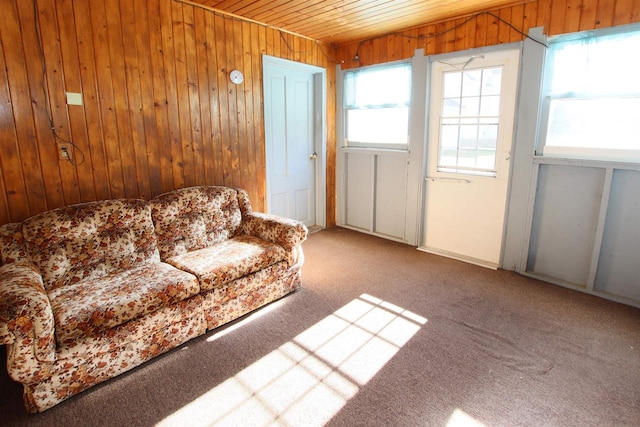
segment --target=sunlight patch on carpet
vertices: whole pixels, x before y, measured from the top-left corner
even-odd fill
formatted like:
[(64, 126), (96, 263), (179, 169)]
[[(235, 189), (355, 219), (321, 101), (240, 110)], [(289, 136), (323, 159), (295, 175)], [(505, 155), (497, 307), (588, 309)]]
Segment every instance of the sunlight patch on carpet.
[(427, 322), (425, 318), (392, 304), (369, 295), (363, 294), (281, 346), (157, 424), (158, 427), (179, 426), (223, 426), (244, 425), (261, 426), (288, 425), (322, 426), (338, 413), (343, 406), (388, 363), (399, 350)]
[(478, 421), (474, 418), (465, 412), (457, 408), (456, 408), (449, 419), (445, 427), (486, 427), (486, 425)]
[(286, 299), (283, 298), (275, 301), (257, 310), (242, 317), (243, 318), (223, 327), (213, 335), (206, 339), (207, 342), (212, 342), (236, 330), (241, 328), (245, 325), (275, 310), (285, 303)]

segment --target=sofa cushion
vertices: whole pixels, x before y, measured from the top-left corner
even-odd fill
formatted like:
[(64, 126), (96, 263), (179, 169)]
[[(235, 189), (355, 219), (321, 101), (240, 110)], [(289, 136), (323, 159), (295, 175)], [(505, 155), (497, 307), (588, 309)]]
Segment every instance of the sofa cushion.
[(49, 290), (86, 280), (91, 280), (117, 273), (151, 262), (160, 262), (149, 204), (142, 200), (106, 200), (69, 206), (48, 211), (25, 220), (22, 229), (29, 257), (42, 273), (45, 288)]
[(215, 186), (197, 186), (175, 190), (158, 196), (150, 201), (161, 260), (165, 261), (171, 257), (184, 254), (188, 252), (208, 247), (233, 237), (239, 234), (242, 218), (238, 203), (237, 191), (230, 188)]
[(235, 238), (221, 242), (213, 246), (169, 258), (167, 262), (182, 270), (192, 273), (198, 277), (202, 291), (210, 290), (241, 277), (255, 272), (285, 259), (286, 251), (281, 246), (250, 236), (242, 235)]
[(197, 279), (192, 275), (164, 263), (154, 263), (145, 265), (106, 277), (88, 280), (54, 289), (49, 294), (56, 324), (56, 337), (60, 345), (69, 345), (77, 337), (95, 335), (102, 330), (112, 328), (126, 322), (198, 294), (200, 290)]

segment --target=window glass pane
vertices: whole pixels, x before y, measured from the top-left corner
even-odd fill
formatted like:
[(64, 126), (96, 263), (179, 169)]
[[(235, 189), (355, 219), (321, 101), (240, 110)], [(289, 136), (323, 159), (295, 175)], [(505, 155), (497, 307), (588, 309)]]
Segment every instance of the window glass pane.
[(393, 66), (388, 66), (355, 71), (345, 73), (345, 89), (344, 91), (346, 108), (362, 108), (380, 106), (404, 105), (408, 106), (410, 101), (411, 75), (411, 69), (409, 64), (400, 64)]
[(407, 63), (401, 63), (345, 72), (344, 81), (345, 135), (348, 144), (365, 147), (402, 148), (406, 149), (408, 142), (409, 113), (411, 94), (411, 65)]
[(408, 128), (408, 115), (409, 109), (405, 107), (403, 108), (391, 108), (352, 110), (347, 110), (347, 138), (349, 142), (353, 142), (379, 144), (407, 144)]
[(632, 33), (586, 37), (581, 39), (564, 41), (552, 43), (550, 53), (553, 68), (551, 78), (551, 93), (558, 94), (575, 92), (584, 95), (614, 95), (633, 93), (640, 96), (640, 59), (637, 55), (628, 53), (640, 51), (640, 30)]
[(546, 145), (560, 147), (605, 148), (613, 150), (631, 150), (640, 148), (640, 98), (601, 98), (599, 99), (560, 99), (552, 100), (550, 104), (549, 121), (547, 133)]

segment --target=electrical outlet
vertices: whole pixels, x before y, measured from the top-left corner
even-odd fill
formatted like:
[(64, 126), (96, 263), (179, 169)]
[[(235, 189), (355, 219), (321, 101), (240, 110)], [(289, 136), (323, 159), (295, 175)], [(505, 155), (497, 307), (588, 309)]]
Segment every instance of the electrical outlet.
[(70, 144), (66, 143), (57, 143), (58, 149), (59, 158), (60, 160), (64, 160), (71, 161), (72, 159), (72, 149)]

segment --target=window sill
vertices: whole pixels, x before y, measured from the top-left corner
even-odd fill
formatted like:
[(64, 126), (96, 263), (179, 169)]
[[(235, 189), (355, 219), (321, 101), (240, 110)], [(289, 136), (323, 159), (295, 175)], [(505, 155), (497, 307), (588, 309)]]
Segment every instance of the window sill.
[(577, 158), (543, 155), (535, 155), (533, 158), (533, 164), (540, 164), (559, 165), (570, 166), (595, 167), (612, 167), (616, 169), (640, 170), (640, 163), (632, 162), (626, 162), (610, 160), (595, 159)]

